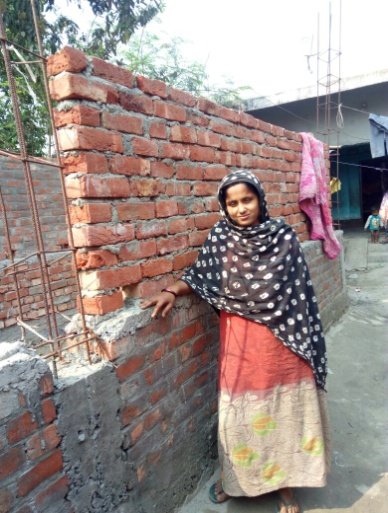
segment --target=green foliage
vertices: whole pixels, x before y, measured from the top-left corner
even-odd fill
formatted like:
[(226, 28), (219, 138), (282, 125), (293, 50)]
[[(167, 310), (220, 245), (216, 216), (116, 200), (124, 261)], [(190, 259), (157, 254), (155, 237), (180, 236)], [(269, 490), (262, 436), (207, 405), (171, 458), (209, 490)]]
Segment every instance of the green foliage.
[(188, 92), (196, 96), (204, 96), (222, 105), (233, 108), (237, 108), (242, 104), (241, 94), (250, 87), (236, 87), (230, 79), (225, 79), (225, 85), (221, 87), (210, 83), (206, 65), (197, 61), (187, 61), (184, 57), (182, 51), (185, 41), (180, 38), (173, 38), (163, 42), (158, 35), (142, 31), (141, 35), (136, 33), (131, 39), (127, 48), (123, 53), (121, 59), (128, 68), (135, 73), (163, 81), (169, 85)]
[[(119, 43), (126, 43), (137, 28), (145, 26), (163, 7), (161, 0), (87, 0), (90, 10), (99, 20), (87, 34), (81, 32), (76, 22), (58, 11), (58, 0), (34, 0), (38, 25), (44, 51), (48, 54), (54, 53), (66, 43), (81, 48), (86, 52), (108, 60), (114, 60)], [(27, 142), (28, 153), (40, 155), (46, 151), (47, 141), (50, 133), (49, 114), (46, 108), (41, 64), (21, 64), (21, 61), (36, 60), (34, 56), (23, 48), (34, 52), (38, 51), (33, 17), (30, 0), (0, 0), (0, 13), (3, 17), (7, 39), (15, 44), (15, 48), (9, 47), (11, 58), (14, 63), (12, 67), (15, 78), (15, 85), (18, 93), (19, 107)], [(0, 52), (0, 148), (10, 151), (19, 151), (14, 115), (10, 98), (3, 57)], [(68, 0), (68, 4), (85, 9), (85, 0)]]

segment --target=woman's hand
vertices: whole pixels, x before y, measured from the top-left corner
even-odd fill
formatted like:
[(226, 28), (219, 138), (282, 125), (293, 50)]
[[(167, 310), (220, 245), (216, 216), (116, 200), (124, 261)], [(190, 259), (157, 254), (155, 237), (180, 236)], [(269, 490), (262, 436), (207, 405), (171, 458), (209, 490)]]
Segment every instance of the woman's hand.
[(164, 318), (166, 317), (173, 307), (175, 302), (176, 297), (172, 293), (168, 292), (160, 292), (160, 293), (148, 299), (144, 299), (139, 306), (144, 309), (148, 308), (151, 306), (156, 305), (151, 315), (152, 318), (157, 318), (158, 314), (161, 313), (161, 317)]

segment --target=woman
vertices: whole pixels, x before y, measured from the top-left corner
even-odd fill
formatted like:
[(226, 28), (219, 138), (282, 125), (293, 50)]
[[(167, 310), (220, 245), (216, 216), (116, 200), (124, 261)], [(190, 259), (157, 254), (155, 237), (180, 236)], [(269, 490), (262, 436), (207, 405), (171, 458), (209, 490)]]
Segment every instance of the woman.
[(219, 405), (218, 447), (223, 478), (211, 487), (209, 495), (213, 502), (220, 503), (231, 497), (244, 496), (252, 497), (279, 490), (279, 513), (299, 513), (300, 509), (292, 491), (294, 487), (320, 487), (325, 485), (329, 463), (328, 432), (324, 393), (326, 370), (325, 344), (316, 299), (301, 248), (294, 232), (283, 220), (269, 218), (263, 190), (259, 181), (251, 172), (240, 170), (228, 174), (220, 184), (218, 195), (222, 218), (212, 229), (194, 265), (172, 286), (163, 290), (160, 294), (142, 303), (143, 308), (155, 305), (152, 315), (165, 317), (173, 306), (177, 296), (195, 292), (220, 312)]

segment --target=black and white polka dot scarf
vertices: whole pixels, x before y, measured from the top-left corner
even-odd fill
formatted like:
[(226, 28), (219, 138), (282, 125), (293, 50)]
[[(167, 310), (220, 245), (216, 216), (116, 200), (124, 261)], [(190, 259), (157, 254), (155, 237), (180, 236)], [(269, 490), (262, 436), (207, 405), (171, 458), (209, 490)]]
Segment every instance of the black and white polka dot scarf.
[[(239, 315), (258, 323), (264, 324), (289, 348), (296, 354), (306, 360), (312, 368), (317, 385), (324, 389), (327, 371), (327, 363), (325, 345), (317, 302), (308, 270), (300, 244), (293, 229), (281, 219), (273, 219), (268, 216), (264, 192), (258, 179), (249, 171), (239, 170), (231, 173), (224, 178), (219, 187), (218, 196), (221, 208), (222, 219), (211, 230), (195, 262), (182, 278), (197, 294), (217, 309)], [(247, 227), (240, 227), (233, 223), (227, 214), (225, 202), (225, 189), (232, 184), (241, 182), (249, 184), (256, 190), (260, 201), (260, 224)]]

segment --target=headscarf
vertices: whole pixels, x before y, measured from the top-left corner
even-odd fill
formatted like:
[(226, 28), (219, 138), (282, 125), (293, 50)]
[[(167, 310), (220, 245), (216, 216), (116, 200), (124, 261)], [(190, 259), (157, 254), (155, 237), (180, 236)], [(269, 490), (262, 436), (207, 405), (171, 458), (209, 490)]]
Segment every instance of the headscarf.
[[(186, 272), (181, 279), (185, 282), (202, 298), (216, 309), (239, 315), (255, 322), (266, 325), (284, 345), (308, 362), (313, 371), (317, 385), (324, 390), (327, 371), (327, 362), (325, 344), (316, 297), (301, 247), (294, 230), (281, 219), (273, 219), (268, 215), (264, 192), (260, 182), (253, 173), (243, 170), (238, 170), (227, 175), (219, 185), (218, 196), (222, 218), (211, 230), (195, 262)], [(246, 183), (255, 189), (260, 202), (260, 215), (259, 224), (243, 227), (237, 225), (228, 217), (225, 199), (227, 187), (238, 183)]]

